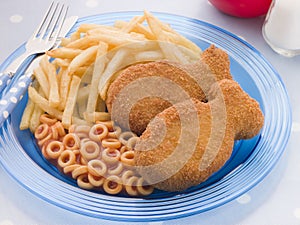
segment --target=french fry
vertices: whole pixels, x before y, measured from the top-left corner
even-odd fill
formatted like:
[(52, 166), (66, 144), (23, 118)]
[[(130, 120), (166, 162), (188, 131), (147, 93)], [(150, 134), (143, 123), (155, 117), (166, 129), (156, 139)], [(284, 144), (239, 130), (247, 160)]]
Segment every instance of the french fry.
[(82, 119), (75, 116), (73, 116), (72, 119), (72, 124), (81, 125), (91, 125), (91, 123), (89, 123), (86, 121)]
[(35, 105), (33, 101), (29, 98), (26, 106), (23, 113), (21, 121), (19, 126), (20, 130), (24, 130), (29, 128), (30, 123), (32, 114), (34, 110)]
[(114, 24), (114, 28), (115, 26), (116, 28), (121, 30), (124, 26), (126, 26), (129, 22), (121, 20), (115, 20)]
[(76, 76), (72, 76), (72, 80), (70, 84), (70, 87), (68, 97), (66, 103), (66, 104), (62, 117), (62, 123), (64, 127), (69, 128), (69, 127), (72, 123), (72, 118), (73, 112), (76, 102), (78, 91), (81, 80), (80, 78)]
[(88, 98), (90, 92), (91, 86), (92, 85), (85, 85), (87, 86), (80, 87), (79, 92), (78, 90), (77, 101), (78, 103), (85, 102)]
[(157, 40), (163, 41), (167, 41), (164, 35), (163, 34), (163, 27), (161, 23), (154, 17), (149, 12), (145, 11), (144, 13), (145, 17), (150, 29), (155, 36)]
[[(34, 108), (31, 116), (29, 125), (29, 129), (33, 132), (36, 130), (40, 123), (40, 116), (45, 112), (38, 104), (34, 104)], [(40, 85), (38, 84), (34, 84), (34, 87), (38, 89), (38, 94), (40, 94), (40, 96), (45, 97), (45, 96), (42, 90)]]
[(72, 42), (76, 40), (81, 38), (81, 33), (79, 31), (75, 31), (77, 32), (72, 33), (70, 37), (71, 41)]
[(58, 67), (66, 68), (69, 67), (70, 61), (71, 63), (70, 59), (67, 59), (55, 58), (52, 63)]
[(130, 43), (134, 43), (139, 41), (143, 41), (147, 40), (144, 36), (144, 35), (136, 33), (127, 33), (119, 31), (106, 31), (102, 29), (94, 29), (89, 31), (88, 31), (87, 35), (91, 36), (95, 38), (98, 38), (98, 40), (107, 43), (108, 45), (117, 46), (118, 46)]
[(67, 45), (71, 42), (71, 38), (67, 38), (63, 37), (65, 38), (61, 38), (61, 41), (60, 46), (63, 47)]
[[(146, 39), (151, 40), (156, 40), (156, 38), (155, 36), (149, 28), (140, 23), (137, 23), (132, 29), (131, 31), (134, 32), (139, 33), (144, 35)], [(128, 26), (128, 22), (120, 20), (116, 20), (114, 26), (117, 28), (122, 29), (124, 27)]]
[(169, 33), (163, 32), (166, 33), (164, 34), (169, 36), (169, 41), (180, 46), (183, 46), (187, 48), (188, 49), (192, 50), (194, 53), (195, 54), (200, 56), (202, 52), (202, 50), (194, 43), (181, 35), (180, 36), (177, 32), (173, 33), (167, 32)]
[(84, 115), (85, 120), (91, 122), (91, 123), (95, 123), (97, 121), (107, 121), (111, 120), (111, 116), (110, 113), (106, 112), (95, 112), (89, 113), (85, 112)]
[(68, 75), (68, 71), (65, 69), (62, 73), (60, 81), (59, 91), (60, 93), (60, 103), (58, 107), (59, 110), (63, 110), (65, 108), (67, 96), (68, 96), (69, 87), (71, 80), (72, 77)]
[(56, 68), (55, 68), (54, 64), (50, 63), (47, 55), (44, 55), (40, 61), (40, 66), (48, 78), (49, 86), (49, 95), (46, 97), (48, 97), (50, 106), (55, 107), (57, 107), (59, 104), (60, 99), (58, 87), (56, 72)]
[(74, 58), (82, 52), (82, 50), (80, 49), (75, 49), (67, 47), (60, 47), (62, 48), (57, 48), (46, 52), (46, 54), (50, 57), (57, 58), (68, 59), (72, 59)]
[(96, 24), (82, 24), (78, 27), (77, 31), (81, 33), (85, 33), (90, 30), (93, 29), (100, 27)]
[(144, 22), (145, 18), (144, 16), (136, 16), (132, 18), (129, 23), (128, 23), (124, 26), (121, 28), (122, 33), (123, 32), (124, 32), (128, 33), (132, 31), (136, 26), (136, 25)]
[[(62, 74), (66, 71), (65, 70), (64, 68), (56, 67), (56, 71), (58, 71), (57, 74), (57, 79), (58, 87), (60, 85), (61, 81)], [(54, 64), (53, 64), (54, 66), (56, 65)]]
[(68, 68), (68, 73), (69, 75), (73, 75), (76, 71), (79, 68), (84, 65), (87, 61), (94, 60), (96, 57), (98, 46), (93, 46), (83, 51), (77, 56), (72, 60)]
[(99, 92), (102, 99), (105, 100), (106, 98), (106, 94), (109, 84), (113, 78), (112, 75), (116, 73), (119, 69), (120, 70), (123, 64), (123, 62), (125, 58), (128, 54), (128, 50), (121, 48), (121, 49), (117, 51), (106, 67), (106, 68), (101, 77), (99, 82), (98, 91)]
[(161, 51), (157, 50), (155, 51), (142, 51), (136, 54), (135, 55), (135, 61), (138, 62), (154, 61), (163, 59), (164, 57), (164, 56)]
[(124, 45), (129, 43), (133, 43), (136, 42), (135, 40), (126, 38), (122, 38), (114, 35), (108, 35), (96, 34), (92, 36), (96, 38), (99, 40), (99, 41), (107, 43), (110, 47), (109, 48), (111, 49), (117, 46)]
[(164, 54), (166, 59), (168, 59), (172, 61), (179, 62), (183, 64), (185, 64), (189, 63), (189, 62), (185, 55), (182, 53), (177, 45), (167, 42), (159, 42), (160, 44), (161, 49)]
[(148, 27), (146, 27), (141, 24), (137, 24), (135, 28), (132, 31), (143, 34), (146, 38), (150, 40), (154, 40), (156, 39), (155, 36)]
[(73, 111), (72, 117), (77, 117), (82, 119), (83, 117), (84, 116), (80, 116), (78, 106), (76, 103)]
[(90, 89), (91, 84), (84, 84), (81, 79), (81, 83), (79, 88), (77, 97), (76, 102), (76, 107), (75, 107), (77, 110), (77, 117), (81, 118), (82, 119), (84, 118), (83, 114), (86, 110), (87, 103), (89, 95)]
[(86, 33), (90, 30), (100, 28), (110, 30), (118, 30), (118, 29), (111, 26), (102, 25), (96, 24), (81, 24), (78, 29), (77, 31), (81, 33)]
[(101, 35), (103, 35), (113, 37), (117, 36), (118, 38), (126, 40), (124, 39), (126, 39), (129, 41), (141, 41), (146, 40), (143, 34), (135, 33), (127, 33), (120, 30), (110, 30), (101, 28), (97, 28), (97, 29), (90, 30), (87, 32), (87, 36), (88, 35), (96, 37), (100, 37), (101, 39)]
[[(30, 127), (30, 123), (35, 106), (35, 103), (28, 97), (27, 103), (22, 115), (21, 121), (19, 126), (20, 130), (24, 130), (29, 128)], [(44, 95), (42, 90), (37, 80), (36, 80), (32, 83), (32, 87), (39, 89), (39, 93), (40, 92)]]
[(43, 92), (48, 99), (49, 93), (49, 88), (50, 90), (49, 83), (48, 79), (46, 75), (41, 67), (36, 67), (38, 68), (35, 68), (33, 73), (36, 79), (40, 85)]
[(41, 58), (40, 64), (43, 70), (47, 74), (49, 83), (49, 98), (48, 96), (50, 106), (52, 107), (56, 107), (58, 106), (60, 102), (60, 98), (59, 94), (57, 78), (56, 69), (54, 65), (48, 61), (48, 57), (44, 56), (42, 60)]
[(190, 49), (183, 46), (178, 46), (179, 50), (187, 57), (190, 63), (200, 60), (200, 56), (202, 55), (195, 54), (195, 52)]
[[(82, 119), (84, 119), (84, 114), (86, 110), (87, 101), (87, 97), (85, 100), (85, 101), (78, 102), (78, 100), (76, 106), (78, 115), (76, 116)], [(89, 121), (85, 120), (88, 122), (91, 122)], [(88, 97), (88, 96), (89, 95), (85, 96)]]
[(75, 75), (82, 78), (83, 77), (88, 76), (88, 73), (89, 75), (91, 69), (89, 69), (94, 67), (91, 65), (90, 65), (92, 62), (89, 62), (90, 64), (87, 63), (87, 65), (86, 66), (82, 66), (77, 69), (75, 73), (74, 71), (74, 75)]
[[(29, 129), (33, 132), (36, 130), (40, 123), (40, 118), (43, 113), (45, 113), (45, 112), (38, 104), (34, 104), (34, 108), (31, 116), (29, 125)], [(38, 85), (34, 85), (37, 90), (38, 88), (38, 92), (42, 97), (46, 97), (45, 96), (41, 88), (42, 87)]]
[(28, 90), (28, 94), (31, 100), (40, 107), (43, 111), (48, 113), (50, 115), (60, 120), (62, 119), (62, 115), (63, 113), (59, 110), (50, 106), (49, 101), (38, 93), (34, 87), (29, 86)]
[(164, 34), (163, 28), (167, 29), (165, 25), (163, 24), (156, 18), (151, 14), (145, 11), (145, 16), (150, 28), (157, 38), (158, 41), (162, 51), (167, 59), (178, 62), (181, 62), (181, 60), (185, 60), (181, 63), (185, 63), (189, 62), (184, 58), (183, 54), (181, 58), (181, 54), (176, 45), (172, 44), (169, 44), (169, 40), (168, 36)]
[(99, 82), (101, 75), (102, 75), (105, 68), (106, 60), (107, 60), (106, 55), (108, 47), (109, 46), (105, 43), (101, 42), (99, 45), (97, 52), (97, 55), (94, 68), (93, 75), (92, 77), (90, 91), (87, 104), (86, 112), (90, 113), (95, 111), (96, 107), (97, 100), (98, 96), (98, 90)]
[(40, 119), (40, 116), (45, 112), (38, 106), (40, 105), (34, 104), (34, 108), (32, 113), (31, 118), (29, 125), (29, 128), (32, 133), (34, 133), (37, 128), (40, 124), (39, 117)]
[(45, 54), (46, 55), (43, 55), (39, 63), (39, 65), (43, 70), (46, 76), (48, 76), (49, 72), (49, 68), (48, 67), (50, 63), (49, 61), (49, 57)]
[(99, 40), (100, 39), (89, 36), (85, 36), (85, 37), (78, 39), (66, 45), (67, 49), (68, 48), (79, 50), (84, 50), (92, 46), (97, 45), (99, 44)]
[(38, 127), (40, 123), (39, 119), (40, 117), (44, 112), (39, 106), (38, 104), (34, 104), (34, 108), (32, 113), (29, 125), (29, 128), (32, 133), (34, 133), (37, 128)]
[(110, 52), (115, 52), (119, 49), (121, 48), (125, 48), (129, 50), (132, 54), (136, 54), (136, 52), (149, 51), (160, 50), (159, 41), (155, 40), (147, 40), (145, 41), (141, 41), (130, 44), (120, 46), (118, 49), (114, 49)]
[(78, 76), (82, 77), (81, 78), (81, 83), (86, 85), (91, 83), (93, 73), (94, 69), (94, 64), (89, 66), (79, 68), (79, 69), (80, 70), (75, 72), (80, 74)]

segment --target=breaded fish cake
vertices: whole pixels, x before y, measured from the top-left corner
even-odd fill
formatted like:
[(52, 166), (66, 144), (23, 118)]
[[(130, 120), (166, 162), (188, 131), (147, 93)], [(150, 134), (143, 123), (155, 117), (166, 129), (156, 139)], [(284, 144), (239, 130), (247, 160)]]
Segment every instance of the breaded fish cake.
[[(183, 101), (182, 96), (175, 97), (182, 91), (186, 92), (186, 99), (193, 98), (197, 99), (201, 101), (206, 101), (206, 96), (212, 84), (222, 79), (231, 79), (228, 55), (223, 51), (212, 46), (203, 52), (202, 60), (193, 64), (183, 65), (177, 63), (166, 61), (153, 62), (142, 64), (133, 65), (124, 70), (110, 86), (107, 93), (106, 103), (108, 111), (112, 114), (113, 120), (125, 129), (129, 129), (138, 135), (142, 134), (149, 122), (159, 113), (173, 104)], [(149, 88), (149, 80), (143, 79), (147, 77), (160, 77), (166, 79), (158, 79), (156, 83), (152, 83), (153, 89), (161, 90), (159, 94), (150, 96), (145, 93)], [(123, 95), (122, 100), (118, 101), (118, 104), (114, 104), (116, 99), (120, 97), (120, 92), (125, 92), (126, 87), (131, 85), (133, 82), (138, 83), (134, 91), (132, 87), (127, 89), (128, 92), (134, 92), (134, 96), (130, 93)], [(175, 87), (171, 83), (164, 80), (167, 79), (180, 88), (175, 93)], [(166, 91), (172, 91), (173, 96), (165, 95)], [(216, 61), (215, 64), (210, 61), (212, 60)]]
[[(144, 131), (147, 125), (154, 116), (170, 106), (186, 99), (193, 98), (204, 100), (206, 97), (198, 82), (200, 79), (201, 73), (190, 73), (179, 65), (165, 61), (159, 61), (142, 64), (133, 65), (124, 70), (110, 86), (107, 93), (106, 105), (108, 110), (112, 115), (112, 119), (123, 128), (128, 129), (139, 135)], [(206, 74), (211, 74), (207, 65), (203, 63), (199, 62), (199, 68)], [(186, 96), (186, 98), (183, 97), (179, 92), (183, 92)], [(158, 92), (151, 93), (152, 90)], [(175, 87), (178, 91), (174, 91)], [(121, 92), (125, 95), (120, 95)], [(128, 110), (130, 111), (128, 116)]]
[(263, 125), (264, 118), (257, 102), (244, 92), (236, 82), (231, 80), (223, 80), (213, 86), (210, 94), (208, 104), (195, 99), (179, 103), (166, 109), (155, 117), (148, 125), (135, 147), (136, 155), (135, 161), (139, 172), (149, 184), (153, 184), (156, 188), (167, 191), (182, 191), (192, 186), (197, 185), (205, 180), (224, 165), (231, 155), (235, 139), (244, 138), (250, 138), (258, 134)]

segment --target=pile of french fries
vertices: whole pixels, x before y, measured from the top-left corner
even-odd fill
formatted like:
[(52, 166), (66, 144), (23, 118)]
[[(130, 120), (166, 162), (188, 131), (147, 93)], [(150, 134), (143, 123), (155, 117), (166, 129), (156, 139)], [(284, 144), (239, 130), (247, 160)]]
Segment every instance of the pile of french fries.
[(202, 51), (198, 46), (172, 29), (168, 24), (164, 23), (150, 13), (145, 11), (143, 15), (134, 17), (129, 21), (116, 21), (113, 26), (94, 24), (81, 24), (76, 31), (67, 38), (63, 38), (59, 48), (48, 51), (40, 62), (39, 67), (34, 70), (35, 82), (28, 89), (28, 102), (23, 114), (19, 129), (30, 129), (33, 133), (39, 125), (39, 116), (45, 112), (61, 121), (66, 130), (73, 124), (91, 124), (97, 121), (106, 121), (110, 119), (110, 115), (106, 111), (105, 101), (106, 97), (106, 93), (110, 85), (123, 69), (133, 64), (141, 62), (153, 61), (165, 59), (183, 63), (189, 63), (199, 59)]

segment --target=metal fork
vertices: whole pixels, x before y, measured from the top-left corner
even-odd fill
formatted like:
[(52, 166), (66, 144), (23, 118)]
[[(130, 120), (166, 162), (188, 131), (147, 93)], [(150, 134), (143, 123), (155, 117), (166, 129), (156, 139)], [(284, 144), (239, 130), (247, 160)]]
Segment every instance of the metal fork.
[(28, 57), (34, 55), (45, 52), (53, 47), (55, 43), (60, 32), (60, 30), (64, 22), (69, 7), (65, 5), (58, 2), (52, 2), (45, 15), (42, 21), (36, 30), (26, 43), (25, 47), (26, 51), (12, 62), (3, 73), (0, 73), (0, 94), (7, 85), (10, 80), (16, 73), (18, 69)]

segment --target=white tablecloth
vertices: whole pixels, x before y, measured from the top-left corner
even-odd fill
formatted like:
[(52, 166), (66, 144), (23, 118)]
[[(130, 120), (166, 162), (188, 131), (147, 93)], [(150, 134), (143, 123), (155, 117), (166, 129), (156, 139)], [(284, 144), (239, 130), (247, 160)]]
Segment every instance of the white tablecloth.
[[(218, 208), (197, 215), (170, 221), (138, 223), (140, 224), (157, 225), (193, 224), (226, 225), (294, 225), (300, 224), (300, 154), (299, 150), (300, 142), (300, 106), (299, 102), (300, 90), (299, 86), (300, 80), (300, 57), (285, 58), (273, 52), (263, 39), (261, 32), (264, 17), (249, 19), (239, 19), (222, 14), (205, 0), (154, 0), (150, 1), (130, 0), (65, 0), (70, 6), (69, 15), (85, 16), (107, 12), (142, 10), (146, 9), (150, 11), (165, 12), (182, 15), (199, 19), (221, 27), (237, 35), (242, 37), (262, 53), (280, 74), (287, 88), (291, 100), (293, 115), (293, 123), (291, 136), (285, 152), (279, 162), (268, 176), (261, 182), (247, 193), (235, 200)], [(121, 223), (91, 218), (70, 212), (50, 204), (33, 195), (18, 184), (0, 167), (0, 225), (62, 225), (66, 224), (78, 225), (121, 224)], [(49, 0), (40, 1), (36, 0), (1, 0), (0, 5), (0, 26), (1, 30), (0, 53), (0, 63), (4, 61), (6, 57), (29, 37), (49, 4)]]

